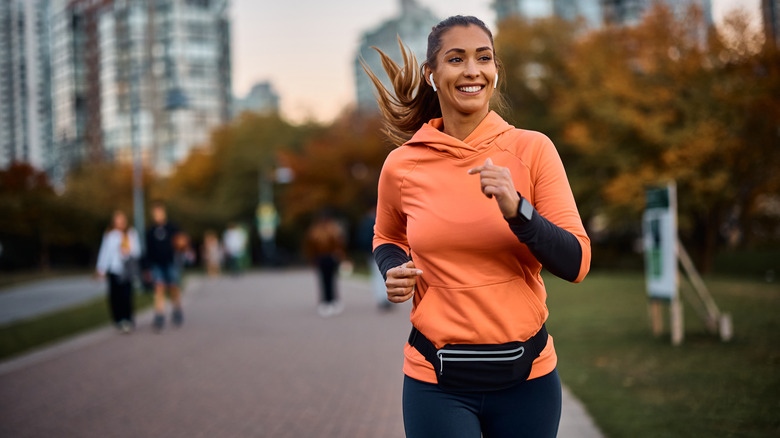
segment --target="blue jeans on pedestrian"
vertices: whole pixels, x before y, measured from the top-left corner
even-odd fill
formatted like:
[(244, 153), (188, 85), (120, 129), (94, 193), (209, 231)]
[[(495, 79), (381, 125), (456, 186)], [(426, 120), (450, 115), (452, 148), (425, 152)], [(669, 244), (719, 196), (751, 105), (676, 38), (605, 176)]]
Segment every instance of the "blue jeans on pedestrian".
[(435, 384), (423, 382), (405, 376), (403, 391), (403, 408), (404, 424), (407, 438), (427, 438), (436, 437), (459, 438), (498, 438), (505, 437), (554, 438), (557, 434), (561, 413), (561, 383), (556, 369), (547, 375), (526, 381), (505, 390), (477, 393), (463, 393), (445, 392)]
[(162, 284), (169, 287), (172, 286), (180, 286), (181, 277), (180, 268), (174, 263), (164, 265), (154, 264), (151, 267), (152, 278), (155, 284)]

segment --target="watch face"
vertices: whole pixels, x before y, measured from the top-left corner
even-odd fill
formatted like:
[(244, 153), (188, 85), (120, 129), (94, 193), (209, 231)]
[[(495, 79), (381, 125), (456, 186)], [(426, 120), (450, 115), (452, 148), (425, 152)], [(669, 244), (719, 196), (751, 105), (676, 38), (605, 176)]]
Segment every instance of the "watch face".
[(533, 207), (530, 202), (523, 198), (520, 203), (519, 214), (524, 221), (530, 221), (532, 217), (533, 211)]

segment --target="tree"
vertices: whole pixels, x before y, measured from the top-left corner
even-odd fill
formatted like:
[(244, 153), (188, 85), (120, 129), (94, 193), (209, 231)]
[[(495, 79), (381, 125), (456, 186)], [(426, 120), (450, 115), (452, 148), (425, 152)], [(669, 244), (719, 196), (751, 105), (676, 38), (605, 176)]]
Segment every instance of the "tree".
[(209, 144), (195, 150), (178, 166), (170, 177), (161, 180), (152, 188), (151, 197), (165, 200), (170, 209), (170, 216), (197, 240), (207, 229), (222, 230), (230, 222), (253, 223), (259, 200), (260, 179), (272, 179), (279, 162), (279, 156), (284, 151), (293, 151), (301, 149), (305, 139), (321, 128), (311, 125), (293, 126), (276, 115), (262, 115), (245, 111), (235, 121), (213, 130)]
[[(534, 45), (553, 48), (546, 56), (517, 56), (521, 61), (541, 63), (543, 89), (550, 89), (539, 102), (541, 114), (548, 118), (547, 127), (564, 160), (578, 201), (585, 206), (583, 217), (606, 216), (612, 229), (637, 229), (647, 186), (675, 179), (678, 188), (680, 233), (698, 252), (700, 265), (705, 271), (718, 245), (722, 243), (721, 230), (736, 221), (744, 231), (757, 210), (757, 201), (777, 193), (780, 163), (777, 133), (780, 107), (777, 100), (779, 80), (777, 54), (752, 51), (748, 29), (735, 18), (728, 29), (731, 35), (739, 35), (740, 44), (728, 44), (717, 31), (702, 32), (700, 11), (693, 9), (679, 19), (661, 4), (653, 10), (635, 27), (608, 27), (584, 34), (562, 25), (559, 42), (549, 33), (549, 23), (523, 24), (503, 23), (496, 46), (505, 52), (529, 53)], [(528, 72), (511, 56), (505, 59), (507, 72)], [(528, 78), (518, 74), (512, 82)], [(512, 102), (514, 108), (523, 108), (521, 103)]]
[(283, 211), (283, 225), (303, 228), (313, 215), (324, 208), (331, 208), (340, 212), (353, 224), (357, 223), (370, 207), (375, 206), (376, 202), (378, 178), (385, 158), (392, 147), (383, 137), (381, 119), (377, 116), (365, 116), (356, 111), (347, 111), (328, 128), (310, 138), (298, 153), (283, 153), (283, 158), (293, 170), (295, 177), (284, 198)]
[(52, 221), (51, 211), (55, 195), (44, 172), (40, 172), (28, 164), (13, 162), (6, 170), (0, 171), (0, 239), (3, 243), (3, 266), (19, 267), (35, 263), (43, 267), (48, 266), (48, 247)]

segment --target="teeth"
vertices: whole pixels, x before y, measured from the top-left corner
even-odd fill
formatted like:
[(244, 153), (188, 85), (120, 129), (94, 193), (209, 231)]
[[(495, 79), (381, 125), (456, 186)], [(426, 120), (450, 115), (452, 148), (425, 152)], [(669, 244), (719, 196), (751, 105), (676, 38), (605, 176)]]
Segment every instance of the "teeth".
[(458, 87), (459, 90), (463, 92), (467, 92), (471, 93), (472, 92), (476, 92), (480, 91), (482, 87), (480, 86), (469, 86), (467, 87)]

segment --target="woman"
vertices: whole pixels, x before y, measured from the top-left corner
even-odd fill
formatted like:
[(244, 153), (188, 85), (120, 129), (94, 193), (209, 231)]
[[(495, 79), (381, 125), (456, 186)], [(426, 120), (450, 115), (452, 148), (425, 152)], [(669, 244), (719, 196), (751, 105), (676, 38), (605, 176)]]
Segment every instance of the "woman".
[(416, 60), (402, 48), (405, 66), (399, 66), (382, 53), (383, 65), (394, 86), (395, 94), (387, 90), (370, 70), (366, 70), (378, 90), (378, 99), (390, 138), (403, 145), (390, 153), (381, 172), (374, 242), (374, 257), (386, 280), (388, 300), (397, 304), (413, 298), (412, 333), (405, 348), (403, 403), (405, 429), (408, 437), (446, 436), (451, 437), (555, 437), (560, 417), (561, 393), (552, 338), (547, 333), (544, 324), (548, 316), (545, 287), (540, 274), (541, 268), (572, 282), (582, 281), (590, 266), (590, 246), (560, 159), (551, 141), (540, 133), (514, 128), (488, 107), (501, 76), (490, 30), (475, 17), (454, 16), (434, 26), (428, 38), (427, 58), (418, 74)]
[(120, 330), (125, 333), (131, 332), (134, 326), (132, 279), (138, 272), (138, 260), (141, 253), (138, 235), (133, 228), (128, 228), (127, 219), (124, 213), (119, 210), (113, 213), (112, 228), (104, 234), (97, 261), (97, 276), (108, 278), (109, 304), (113, 321)]

